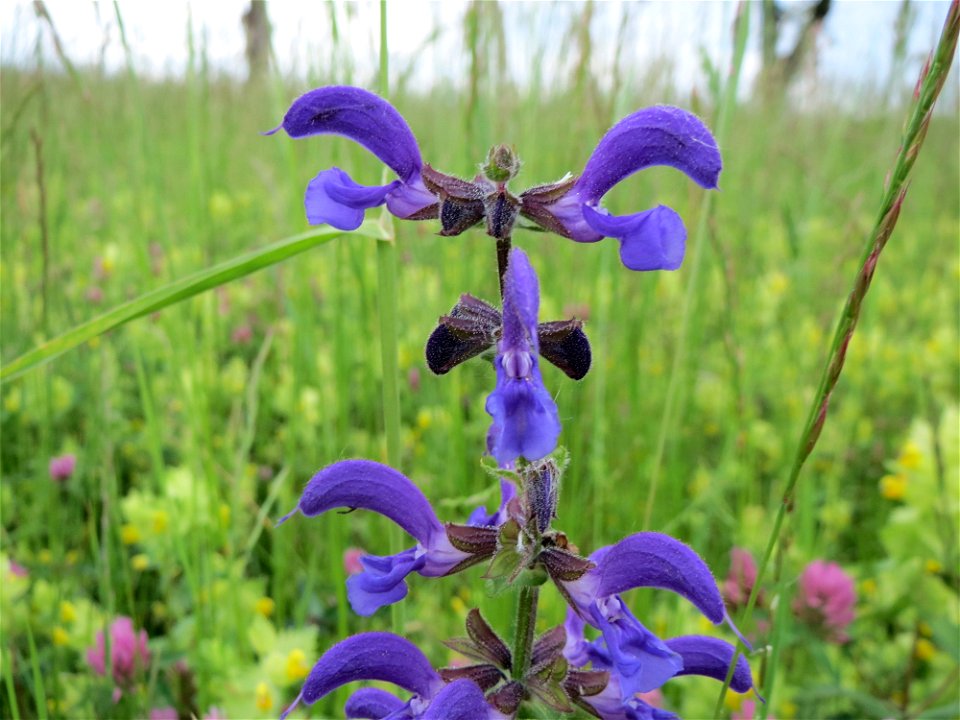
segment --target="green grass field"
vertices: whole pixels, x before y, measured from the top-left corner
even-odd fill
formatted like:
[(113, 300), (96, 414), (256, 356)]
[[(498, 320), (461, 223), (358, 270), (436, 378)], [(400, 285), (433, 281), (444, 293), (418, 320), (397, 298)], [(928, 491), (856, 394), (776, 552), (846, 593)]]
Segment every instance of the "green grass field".
[[(346, 602), (344, 552), (352, 546), (387, 555), (399, 541), (387, 520), (365, 513), (296, 519), (274, 529), (315, 470), (343, 458), (387, 459), (382, 403), (376, 239), (351, 235), (128, 324), (2, 384), (2, 416), (2, 717), (142, 717), (162, 706), (203, 715), (216, 706), (229, 718), (274, 717), (295, 697), (308, 668), (331, 644), (356, 631), (391, 628), (416, 641), (438, 666), (455, 657), (439, 641), (461, 633), (465, 609), (475, 607), (507, 635), (513, 618), (509, 596), (488, 594), (479, 567), (440, 581), (411, 576), (408, 599), (367, 619), (352, 614)], [(546, 365), (544, 381), (555, 395), (570, 456), (556, 523), (585, 553), (641, 529), (667, 532), (694, 547), (723, 581), (734, 546), (763, 554), (843, 302), (849, 293), (900, 142), (909, 97), (882, 102), (867, 92), (856, 115), (819, 101), (814, 111), (790, 102), (750, 100), (731, 107), (721, 180), (707, 217), (703, 191), (669, 167), (647, 170), (618, 185), (605, 204), (623, 214), (665, 203), (682, 214), (690, 234), (685, 265), (677, 272), (633, 273), (620, 266), (614, 240), (582, 245), (548, 234), (518, 231), (514, 238), (541, 274), (541, 318), (584, 317), (595, 365), (580, 383)], [(960, 124), (954, 95), (930, 125), (896, 229), (881, 257), (819, 443), (804, 469), (756, 610), (742, 628), (755, 640), (750, 662), (774, 718), (950, 718), (960, 714), (958, 520)], [(361, 148), (341, 138), (262, 137), (300, 92), (327, 83), (376, 84), (330, 70), (319, 77), (248, 86), (208, 73), (201, 55), (185, 80), (160, 82), (81, 69), (74, 78), (49, 61), (41, 71), (2, 67), (1, 294), (3, 364), (104, 311), (201, 269), (306, 230), (303, 187), (321, 168), (343, 166), (361, 183), (379, 183), (381, 165)], [(395, 222), (402, 470), (422, 488), (444, 519), (462, 521), (477, 504), (497, 505), (496, 485), (479, 464), (489, 421), (483, 403), (495, 380), (490, 365), (478, 359), (436, 378), (423, 363), (423, 343), (463, 291), (497, 301), (495, 243), (478, 228), (456, 238), (439, 238), (436, 223)], [(390, 92), (389, 99), (409, 121), (427, 162), (469, 177), (494, 142), (513, 144), (523, 159), (520, 188), (579, 172), (604, 130), (633, 109), (666, 101), (693, 110), (714, 127), (720, 96), (692, 97), (637, 78), (608, 93), (572, 75), (564, 86), (493, 89), (492, 72), (479, 78), (477, 94), (444, 86)], [(804, 566), (818, 558), (837, 563), (854, 579), (858, 603), (847, 643), (830, 643), (790, 610)], [(125, 615), (149, 635), (150, 662), (115, 703), (113, 681), (92, 671), (86, 656), (100, 630)], [(689, 604), (665, 592), (635, 591), (629, 598), (636, 615), (661, 636), (714, 631)], [(709, 679), (685, 678), (664, 687), (664, 706), (686, 718), (712, 717), (720, 686)], [(540, 630), (562, 622), (565, 601), (549, 587), (542, 594)], [(337, 715), (348, 693), (339, 691), (296, 717)], [(78, 460), (69, 480), (51, 480), (48, 461), (71, 452)], [(744, 710), (731, 695), (721, 715)]]

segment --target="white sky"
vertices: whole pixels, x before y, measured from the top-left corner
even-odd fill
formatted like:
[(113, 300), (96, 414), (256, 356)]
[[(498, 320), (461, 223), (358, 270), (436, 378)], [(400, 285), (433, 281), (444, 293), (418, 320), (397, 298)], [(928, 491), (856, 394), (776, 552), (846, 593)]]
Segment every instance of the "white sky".
[[(247, 0), (165, 0), (121, 0), (119, 6), (138, 70), (156, 76), (183, 74), (187, 63), (187, 27), (191, 21), (196, 38), (201, 38), (212, 67), (222, 72), (244, 75), (244, 35), (240, 20)], [(321, 68), (339, 67), (345, 75), (351, 72), (344, 64), (347, 53), (353, 60), (352, 76), (337, 79), (364, 85), (376, 73), (379, 11), (377, 2), (338, 2), (332, 7), (321, 1), (272, 0), (268, 5), (274, 48), (283, 72), (302, 77)], [(628, 55), (636, 68), (665, 56), (673, 62), (675, 82), (682, 90), (702, 81), (700, 47), (722, 68), (730, 55), (730, 27), (735, 3), (684, 0), (640, 3), (634, 9)], [(462, 42), (465, 1), (390, 0), (388, 28), (393, 73), (412, 67), (414, 81), (428, 86), (438, 77), (454, 79), (466, 75), (468, 58)], [(900, 0), (835, 0), (820, 42), (821, 73), (827, 78), (874, 87), (885, 87), (890, 70), (894, 22), (900, 7)], [(117, 71), (124, 63), (113, 3), (75, 0), (48, 0), (47, 5), (70, 58), (77, 64), (95, 64), (102, 53), (107, 69)], [(564, 62), (559, 45), (579, 7), (579, 2), (501, 2), (508, 26), (510, 76), (525, 80), (538, 45), (552, 35), (556, 38), (540, 59), (551, 68)], [(34, 62), (38, 41), (49, 66), (58, 66), (47, 31), (36, 20), (31, 3), (0, 0), (0, 61), (25, 65)], [(915, 78), (923, 58), (936, 41), (948, 7), (947, 0), (914, 2), (916, 17), (910, 37), (906, 78)], [(615, 34), (625, 3), (619, 0), (597, 3), (594, 22), (595, 76), (601, 76), (612, 60)], [(334, 58), (330, 43), (332, 14), (350, 48)], [(760, 64), (755, 32), (744, 68), (747, 84)], [(438, 40), (418, 57), (417, 53), (436, 26), (442, 29)], [(788, 12), (802, 13), (808, 2), (785, 3)], [(757, 28), (758, 13), (755, 5), (752, 27)]]

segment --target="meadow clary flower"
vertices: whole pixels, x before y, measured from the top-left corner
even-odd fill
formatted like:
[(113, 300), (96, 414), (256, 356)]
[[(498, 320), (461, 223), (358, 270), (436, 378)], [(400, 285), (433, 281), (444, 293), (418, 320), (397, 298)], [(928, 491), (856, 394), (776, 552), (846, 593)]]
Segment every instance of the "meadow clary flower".
[(306, 186), (305, 207), (308, 221), (312, 224), (326, 223), (341, 230), (352, 231), (361, 225), (366, 210), (386, 203), (388, 210), (397, 217), (407, 219), (423, 219), (437, 216), (437, 197), (426, 188), (421, 178), (423, 163), (417, 142), (405, 120), (392, 105), (369, 91), (349, 86), (329, 86), (313, 90), (301, 96), (289, 108), (281, 125), (265, 134), (272, 134), (283, 128), (291, 138), (300, 138), (318, 134), (337, 134), (354, 140), (375, 155), (397, 174), (398, 179), (382, 186), (363, 186), (353, 181), (345, 171), (336, 167), (321, 172)]
[[(426, 577), (438, 577), (457, 572), (489, 556), (470, 553), (455, 547), (448, 536), (447, 528), (440, 522), (428, 500), (417, 486), (401, 473), (387, 466), (369, 460), (345, 460), (326, 467), (313, 476), (305, 488), (296, 508), (278, 521), (279, 525), (298, 512), (311, 517), (339, 507), (370, 510), (389, 518), (417, 540), (416, 545), (395, 555), (383, 556), (366, 555), (359, 559), (364, 571), (347, 578), (347, 595), (352, 608), (360, 615), (369, 616), (382, 607), (402, 600), (409, 591), (405, 579), (412, 571)], [(471, 517), (471, 525), (496, 527), (506, 519), (504, 507), (516, 492), (511, 483), (505, 481), (500, 485), (504, 495), (502, 508), (491, 515), (479, 507)], [(495, 549), (496, 531), (490, 528), (491, 553)]]
[(799, 582), (799, 593), (794, 599), (793, 610), (803, 620), (815, 628), (823, 631), (829, 642), (844, 643), (849, 639), (845, 629), (855, 618), (856, 593), (853, 580), (838, 564), (815, 559), (805, 567)]
[(623, 216), (613, 216), (600, 206), (601, 199), (620, 181), (644, 168), (661, 165), (671, 166), (683, 172), (704, 188), (715, 189), (722, 164), (716, 141), (703, 123), (693, 115), (676, 107), (656, 106), (637, 111), (618, 122), (603, 136), (580, 175), (528, 190), (520, 195), (520, 213), (543, 228), (579, 242), (596, 242), (607, 236), (620, 240), (620, 254), (623, 265), (634, 270), (678, 269), (684, 257), (686, 233), (682, 220), (674, 210), (662, 205), (647, 211)]
[[(136, 632), (131, 618), (123, 616), (116, 619), (110, 626), (110, 653), (113, 679), (117, 686), (125, 688), (130, 686), (140, 673), (144, 672), (150, 661), (147, 633), (143, 630)], [(96, 645), (87, 651), (87, 661), (94, 672), (100, 675), (106, 675), (106, 665), (105, 642), (103, 631), (98, 631), (96, 638)]]
[(51, 479), (60, 482), (64, 482), (70, 478), (75, 471), (77, 459), (73, 453), (68, 453), (63, 455), (54, 457), (50, 459), (48, 469)]
[(487, 441), (488, 449), (499, 464), (504, 465), (522, 456), (528, 460), (542, 459), (555, 449), (561, 427), (555, 402), (544, 386), (538, 365), (539, 342), (538, 333), (539, 286), (537, 277), (527, 257), (521, 250), (514, 248), (510, 253), (508, 266), (504, 279), (502, 333), (494, 363), (497, 377), (496, 388), (486, 401), (486, 410), (493, 418)]
[(401, 720), (497, 720), (505, 717), (487, 703), (480, 688), (470, 680), (460, 679), (446, 684), (421, 651), (405, 638), (385, 632), (368, 632), (349, 637), (328, 649), (312, 668), (298, 696), (281, 716), (282, 720), (301, 702), (310, 705), (341, 686), (355, 681), (372, 680), (390, 683), (414, 694), (410, 699), (404, 700), (380, 688), (363, 688), (354, 692), (346, 702), (344, 710), (346, 718), (363, 718)]
[[(689, 600), (714, 624), (726, 622), (739, 634), (728, 617), (719, 591), (710, 570), (699, 556), (686, 545), (666, 535), (650, 532), (641, 532), (627, 537), (614, 545), (601, 548), (589, 557), (596, 565), (576, 581), (563, 583), (561, 588), (579, 617), (581, 637), (583, 620), (601, 631), (601, 638), (595, 643), (578, 646), (569, 646), (569, 636), (577, 636), (577, 626), (568, 624), (568, 648), (571, 661), (582, 664), (589, 660), (617, 676), (625, 698), (657, 688), (673, 675), (684, 674), (685, 665), (683, 653), (658, 638), (632, 614), (619, 594), (638, 587), (654, 587), (669, 590)], [(698, 651), (695, 644), (681, 648), (686, 652)], [(714, 652), (704, 645), (703, 652)]]

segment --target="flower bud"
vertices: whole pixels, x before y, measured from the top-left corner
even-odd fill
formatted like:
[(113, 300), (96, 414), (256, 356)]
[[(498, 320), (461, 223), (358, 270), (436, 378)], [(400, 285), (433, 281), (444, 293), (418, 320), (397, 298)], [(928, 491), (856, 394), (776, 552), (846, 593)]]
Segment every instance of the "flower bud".
[(521, 164), (513, 149), (501, 144), (493, 147), (489, 150), (487, 159), (482, 168), (484, 175), (490, 180), (497, 183), (504, 183), (514, 178), (519, 171)]

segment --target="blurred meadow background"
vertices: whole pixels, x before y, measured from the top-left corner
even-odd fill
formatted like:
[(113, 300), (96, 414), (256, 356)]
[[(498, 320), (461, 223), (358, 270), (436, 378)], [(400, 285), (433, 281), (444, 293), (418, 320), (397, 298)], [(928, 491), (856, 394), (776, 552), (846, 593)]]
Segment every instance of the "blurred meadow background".
[[(521, 231), (515, 237), (541, 275), (541, 318), (582, 317), (593, 347), (594, 367), (576, 384), (549, 365), (543, 371), (565, 425), (560, 441), (570, 450), (557, 523), (585, 553), (644, 528), (672, 534), (694, 547), (711, 565), (734, 611), (743, 606), (732, 549), (759, 556), (764, 549), (837, 322), (897, 150), (914, 85), (948, 11), (947, 3), (513, 3), (389, 4), (390, 100), (408, 120), (428, 163), (470, 177), (493, 143), (511, 143), (524, 161), (517, 189), (578, 173), (606, 128), (637, 107), (668, 102), (696, 112), (715, 130), (719, 112), (729, 112), (719, 191), (708, 205), (701, 190), (672, 168), (646, 169), (615, 188), (605, 205), (620, 214), (667, 203), (683, 216), (690, 233), (686, 261), (676, 273), (632, 273), (620, 265), (614, 240), (583, 246), (555, 236)], [(347, 457), (385, 460), (375, 239), (346, 237), (123, 326), (2, 384), (1, 716), (6, 717), (277, 717), (323, 650), (354, 631), (395, 628), (421, 645), (438, 667), (454, 659), (439, 640), (460, 634), (466, 608), (479, 606), (494, 627), (509, 635), (512, 605), (486, 593), (479, 568), (439, 581), (412, 576), (410, 595), (395, 611), (360, 619), (346, 605), (344, 582), (359, 549), (385, 555), (388, 521), (367, 513), (296, 520), (273, 529), (317, 468)], [(307, 229), (302, 190), (317, 171), (337, 164), (363, 184), (378, 183), (382, 165), (344, 138), (263, 137), (300, 93), (327, 83), (377, 88), (377, 5), (318, 2), (298, 25), (296, 4), (194, 6), (178, 28), (137, 14), (132, 5), (6, 4), (3, 9), (0, 315), (4, 364), (88, 319), (157, 287)], [(960, 715), (958, 520), (960, 116), (954, 67), (917, 163), (897, 229), (882, 256), (818, 445), (804, 470), (778, 551), (745, 631), (755, 641), (751, 664), (769, 704), (728, 697), (721, 717), (952, 718)], [(489, 419), (482, 408), (495, 379), (489, 364), (477, 359), (438, 379), (424, 365), (425, 339), (462, 292), (497, 298), (495, 243), (479, 229), (447, 240), (434, 222), (396, 222), (402, 470), (420, 485), (444, 519), (462, 521), (476, 504), (497, 505), (496, 485), (479, 464)], [(833, 563), (827, 577), (855, 590), (854, 620), (836, 633), (805, 611), (811, 562)], [(667, 593), (636, 591), (630, 601), (640, 619), (662, 636), (713, 631), (687, 603)], [(686, 678), (665, 687), (661, 705), (688, 718), (712, 717), (720, 685), (708, 679)], [(103, 634), (137, 661), (126, 676), (104, 670)], [(565, 602), (549, 588), (543, 595), (541, 630), (562, 621)], [(734, 63), (734, 20), (749, 9), (744, 66)], [(295, 716), (329, 717), (342, 713), (342, 691)]]

